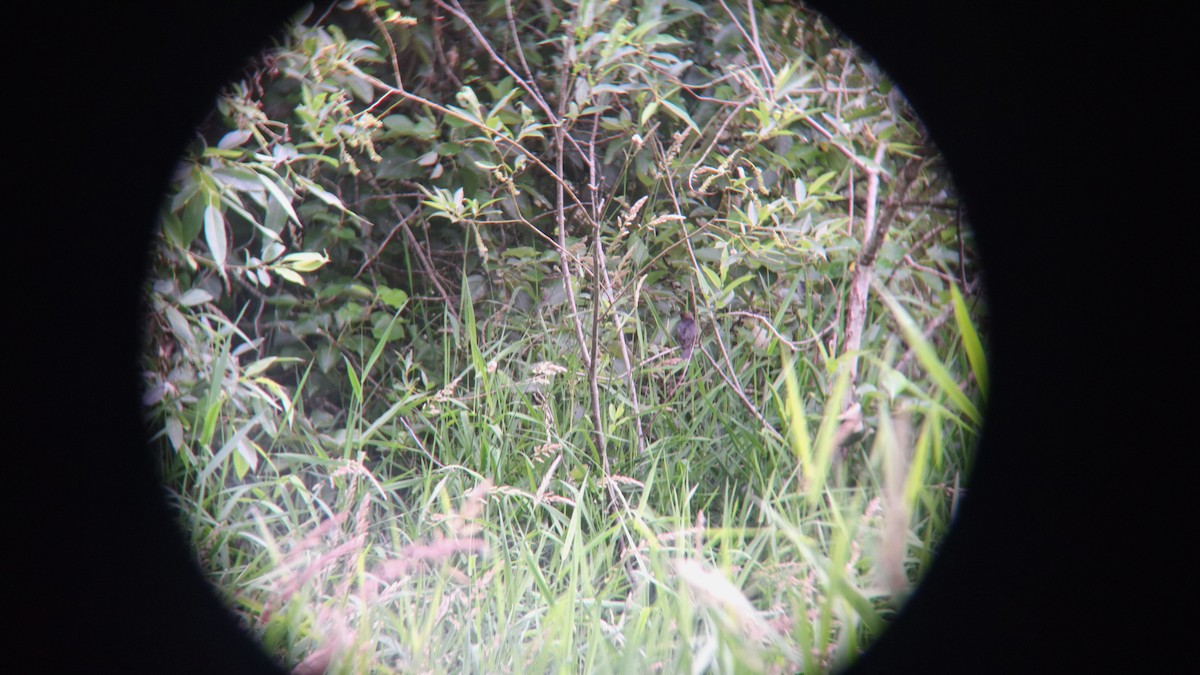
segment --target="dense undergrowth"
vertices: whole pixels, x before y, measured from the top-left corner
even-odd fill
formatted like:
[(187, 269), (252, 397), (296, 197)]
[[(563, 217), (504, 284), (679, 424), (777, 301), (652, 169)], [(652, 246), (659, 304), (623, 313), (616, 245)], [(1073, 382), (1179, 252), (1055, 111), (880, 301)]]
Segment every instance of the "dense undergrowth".
[[(895, 87), (811, 12), (793, 6), (674, 2), (435, 2), (372, 2), (302, 16), (224, 95), (185, 159), (164, 210), (148, 295), (147, 416), (180, 520), (213, 581), (268, 649), (303, 672), (543, 672), (817, 672), (850, 660), (881, 632), (937, 550), (968, 475), (986, 387), (979, 282), (971, 239), (945, 167)], [(699, 345), (686, 360), (671, 336), (684, 310), (697, 316)]]

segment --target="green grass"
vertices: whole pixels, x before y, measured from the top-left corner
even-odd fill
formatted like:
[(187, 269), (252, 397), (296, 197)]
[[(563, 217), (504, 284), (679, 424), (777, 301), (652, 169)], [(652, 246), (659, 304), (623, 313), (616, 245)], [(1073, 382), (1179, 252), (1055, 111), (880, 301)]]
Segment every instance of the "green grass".
[[(541, 331), (506, 339), (499, 324), (475, 325), (475, 310), (466, 304), (464, 346), (445, 336), (448, 386), (434, 391), (391, 342), (344, 364), (348, 404), (340, 415), (321, 418), (304, 409), (303, 380), (282, 415), (263, 414), (245, 436), (257, 440), (258, 466), (238, 478), (238, 428), (213, 428), (211, 420), (232, 419), (216, 386), (186, 452), (168, 452), (164, 469), (186, 531), (215, 584), (268, 650), (290, 666), (323, 649), (332, 659), (331, 673), (823, 672), (851, 660), (878, 637), (936, 552), (969, 466), (978, 426), (977, 389), (962, 384), (979, 360), (978, 341), (964, 312), (941, 348), (914, 331), (902, 302), (884, 290), (874, 320), (882, 336), (864, 356), (859, 376), (867, 433), (841, 453), (832, 443), (840, 397), (836, 362), (821, 362), (820, 350), (791, 354), (775, 341), (764, 348), (731, 339), (733, 325), (719, 325), (747, 399), (780, 435), (765, 430), (699, 349), (690, 365), (657, 357), (656, 326), (639, 326), (636, 375), (647, 436), (646, 453), (638, 454), (630, 395), (611, 358), (602, 365), (600, 392), (612, 476), (605, 477), (592, 438), (586, 372)], [(252, 383), (225, 346), (215, 355), (216, 370)], [(615, 481), (623, 503), (611, 514), (605, 480)], [(897, 372), (897, 353), (912, 346), (917, 358)], [(718, 357), (708, 324), (700, 344)], [(535, 375), (538, 363), (562, 367), (551, 375)], [(683, 384), (669, 402), (661, 400), (682, 377)]]
[[(371, 19), (349, 27), (297, 24), (252, 81), (232, 88), (195, 148), (167, 206), (148, 299), (147, 410), (162, 451), (164, 481), (198, 557), (233, 610), (281, 663), (334, 673), (823, 672), (851, 661), (881, 634), (935, 555), (971, 466), (988, 380), (972, 241), (948, 175), (910, 110), (816, 16), (774, 3), (675, 7), (609, 2), (547, 9), (552, 39), (490, 19), (475, 25), (499, 53), (473, 47), (435, 68), (423, 50), (444, 24), (360, 3)], [(581, 209), (554, 194), (572, 182), (538, 158), (583, 158), (567, 135), (619, 175), (612, 198)], [(678, 312), (695, 312), (702, 334), (692, 360), (681, 362), (670, 338)], [(598, 368), (592, 380), (576, 335), (592, 336), (596, 316)], [(467, 88), (441, 91), (455, 60)], [(493, 82), (495, 58), (520, 68)], [(580, 109), (549, 111), (556, 100)]]

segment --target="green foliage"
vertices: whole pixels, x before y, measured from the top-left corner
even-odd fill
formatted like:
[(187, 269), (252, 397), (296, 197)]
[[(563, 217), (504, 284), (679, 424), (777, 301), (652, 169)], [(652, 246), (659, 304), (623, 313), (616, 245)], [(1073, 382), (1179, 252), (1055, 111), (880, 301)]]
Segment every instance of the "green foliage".
[[(819, 671), (853, 658), (883, 627), (927, 564), (953, 512), (981, 420), (987, 373), (972, 242), (947, 173), (897, 90), (815, 15), (801, 8), (684, 0), (415, 2), (402, 7), (378, 0), (300, 19), (224, 93), (182, 164), (164, 211), (148, 297), (147, 408), (168, 483), (199, 555), (265, 644), (290, 663), (329, 646), (337, 671)], [(702, 328), (694, 358), (681, 361), (669, 336), (681, 311), (692, 311)]]

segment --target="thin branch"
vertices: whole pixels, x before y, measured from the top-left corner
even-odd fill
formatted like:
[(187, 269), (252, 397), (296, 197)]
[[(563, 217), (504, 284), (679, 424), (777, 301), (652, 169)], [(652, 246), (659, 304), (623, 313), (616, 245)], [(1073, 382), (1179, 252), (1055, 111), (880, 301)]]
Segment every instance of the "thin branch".
[(590, 225), (594, 225), (582, 202), (568, 184), (561, 178), (561, 174), (551, 169), (534, 153), (526, 148), (519, 142), (486, 126), (482, 122), (403, 89), (394, 87), (358, 69), (354, 69), (353, 73), (380, 89), (436, 111), (446, 116), (452, 117), (477, 128), (485, 132), (489, 139), (495, 139), (503, 142), (519, 152), (540, 169), (558, 185), (584, 213)]
[[(840, 446), (851, 436), (861, 431), (863, 424), (861, 406), (854, 402), (854, 388), (857, 382), (859, 359), (857, 353), (860, 349), (865, 322), (869, 286), (874, 274), (874, 262), (901, 205), (918, 174), (920, 162), (914, 161), (908, 163), (900, 172), (892, 196), (887, 201), (881, 214), (878, 209), (879, 169), (867, 168), (867, 196), (862, 249), (858, 257), (847, 304), (845, 338), (841, 353), (853, 355), (841, 366), (849, 371), (850, 385), (841, 406), (843, 420), (835, 433), (835, 444)], [(886, 144), (881, 142), (877, 147), (873, 164), (879, 167), (886, 150)]]
[(726, 118), (714, 135), (712, 140), (702, 154), (699, 159), (694, 162), (688, 176), (688, 188), (694, 192), (697, 191), (693, 184), (696, 168), (702, 164), (717, 143), (728, 124), (738, 115), (742, 108), (754, 100), (757, 96), (752, 94), (739, 103), (731, 113)]
[[(954, 308), (953, 303), (949, 303), (942, 310), (926, 327), (923, 332), (923, 336), (928, 340), (938, 328), (948, 319)], [(910, 346), (896, 363), (895, 370), (902, 371), (906, 368), (915, 354), (915, 350)], [(973, 295), (977, 292), (979, 285), (979, 279), (977, 278), (968, 285), (964, 287), (964, 294), (969, 297)]]
[(751, 27), (754, 33), (753, 38), (745, 29), (724, 0), (717, 0), (721, 5), (743, 37), (751, 47), (759, 61), (765, 80), (765, 89), (770, 99), (775, 99), (773, 86), (775, 75), (761, 49), (757, 35), (757, 27), (754, 17), (753, 0), (747, 0), (750, 14)]
[(726, 315), (735, 316), (743, 316), (755, 319), (762, 323), (780, 342), (784, 344), (793, 351), (797, 351), (799, 346), (804, 343), (791, 341), (782, 336), (769, 319), (757, 313), (741, 311), (730, 311)]
[[(599, 183), (595, 153), (596, 136), (599, 128), (599, 114), (592, 117), (593, 123), (587, 146), (589, 174), (589, 183), (588, 188), (591, 193), (591, 204), (595, 226), (593, 238), (595, 259), (594, 281), (596, 288), (593, 298), (593, 354), (599, 354), (598, 329), (600, 319), (601, 297), (609, 300), (623, 362), (625, 379), (630, 391), (637, 440), (638, 454), (645, 452), (645, 439), (641, 422), (640, 405), (628, 347), (623, 328), (625, 323), (616, 308), (616, 298), (604, 253), (600, 224), (600, 216), (603, 206), (600, 202)], [(595, 372), (595, 360), (591, 371)], [(633, 310), (636, 314), (637, 309), (635, 304)], [(603, 282), (603, 292), (599, 286)]]
[[(417, 258), (419, 263), (440, 295), (455, 322), (460, 320), (451, 297), (442, 284), (430, 257), (412, 232), (407, 222), (412, 213), (404, 214), (396, 202), (388, 202), (389, 209), (399, 221), (397, 228), (402, 230), (409, 248)], [(383, 191), (377, 180), (367, 167), (362, 167), (362, 171), (374, 189)]]
[[(526, 79), (514, 78), (521, 86), (527, 90), (543, 110), (549, 120), (557, 126), (560, 122), (560, 118), (554, 114), (548, 106), (533, 74), (527, 63), (516, 26), (512, 8), (511, 0), (505, 0), (506, 17), (515, 46), (518, 58), (526, 75)], [(503, 60), (490, 51), (490, 47), (485, 44), (485, 46), (496, 60), (504, 66)]]
[[(943, 224), (928, 231), (906, 249), (902, 257), (904, 259), (911, 263), (910, 254), (935, 235), (945, 229), (947, 226)], [(896, 266), (883, 284), (886, 286), (890, 285), (897, 272), (901, 269), (900, 266)]]
[[(879, 171), (873, 168), (867, 168), (867, 194), (862, 237), (862, 250), (852, 279), (846, 316), (845, 339), (843, 345), (843, 353), (853, 353), (860, 349), (863, 330), (866, 316), (867, 292), (872, 274), (872, 268), (876, 252), (883, 236), (877, 237), (877, 208), (879, 181)], [(853, 387), (857, 380), (858, 366), (858, 358), (854, 355), (846, 366), (849, 370), (851, 386), (847, 389), (846, 399), (842, 405), (843, 411), (851, 405)], [(885, 144), (881, 143), (877, 146), (874, 159), (877, 166), (887, 150)]]
[(603, 292), (600, 281), (603, 257), (599, 223), (597, 221), (592, 230), (593, 244), (593, 287), (592, 306), (591, 347), (594, 357), (589, 364), (588, 379), (593, 399), (593, 412), (595, 420), (597, 439), (597, 446), (601, 453), (604, 475), (607, 479), (611, 474), (607, 453), (607, 446), (602, 425), (602, 419), (599, 401), (598, 379), (597, 381), (600, 358), (600, 348), (598, 342), (601, 300)]
[(828, 140), (832, 142), (832, 145), (850, 160), (853, 164), (865, 172), (872, 171), (862, 160), (849, 149), (834, 141), (834, 136), (817, 122), (810, 116), (806, 116), (803, 121), (816, 130)]
[[(759, 422), (762, 428), (767, 430), (776, 438), (782, 441), (783, 437), (769, 423), (748, 398), (736, 376), (736, 369), (733, 364), (721, 335), (721, 331), (714, 325), (712, 333), (721, 352), (725, 363), (728, 368), (729, 376), (724, 373), (721, 367), (705, 350), (700, 349), (712, 363), (717, 373), (732, 389), (748, 410)], [(682, 221), (680, 226), (693, 268), (693, 273), (697, 276), (701, 276), (700, 265), (695, 254), (687, 228), (686, 221)], [(672, 182), (666, 181), (667, 191), (674, 205), (677, 213), (681, 211), (678, 195)], [(695, 318), (699, 322), (699, 315)]]
[[(572, 280), (573, 276), (570, 263), (570, 257), (567, 253), (564, 193), (564, 185), (560, 181), (556, 185), (556, 195), (555, 216), (560, 250), (559, 263), (570, 312), (581, 354), (581, 359), (587, 369), (591, 369), (592, 355), (588, 348), (578, 310)], [(559, 176), (563, 171), (563, 137), (566, 131), (557, 126), (554, 131), (555, 169)], [(560, 103), (560, 108), (565, 108), (565, 97)], [(565, 64), (562, 78), (565, 82)]]
[(941, 271), (918, 263), (913, 260), (909, 254), (903, 256), (904, 262), (908, 263), (912, 268), (922, 272), (936, 276), (947, 283), (952, 284), (957, 281), (952, 276)]
[(398, 54), (393, 40), (387, 27), (369, 4), (364, 3), (363, 8), (368, 17), (369, 17), (388, 45), (389, 57), (390, 63), (397, 87), (404, 88), (398, 61)]
[[(435, 3), (449, 11), (466, 24), (478, 43), (486, 50), (494, 62), (498, 65), (523, 89), (529, 94), (555, 127), (560, 127), (563, 114), (554, 115), (538, 88), (534, 79), (530, 73), (528, 82), (513, 70), (504, 59), (499, 56), (476, 25), (470, 18), (457, 0), (452, 0), (453, 6), (448, 5), (442, 0), (435, 0)], [(516, 48), (527, 74), (530, 72), (524, 58), (523, 50), (518, 38)], [(580, 155), (584, 154), (582, 149), (576, 140), (568, 134), (567, 139)], [(566, 91), (565, 86), (560, 92), (560, 98), (566, 98)], [(510, 21), (511, 19), (511, 7), (508, 8)], [(514, 25), (514, 38), (516, 38)]]
[[(363, 273), (366, 268), (374, 263), (386, 248), (394, 236), (402, 227), (407, 225), (407, 221), (421, 209), (415, 207), (396, 224), (386, 236), (379, 246), (375, 253), (368, 257), (362, 264), (356, 273), (353, 278), (358, 279)], [(389, 205), (394, 205), (395, 202), (389, 200)]]
[(835, 100), (835, 104), (834, 117), (838, 119), (842, 119), (842, 112), (843, 94), (846, 90), (845, 85), (846, 80), (851, 63), (853, 59), (853, 53), (847, 50), (845, 51), (845, 59), (839, 81), (839, 85)]

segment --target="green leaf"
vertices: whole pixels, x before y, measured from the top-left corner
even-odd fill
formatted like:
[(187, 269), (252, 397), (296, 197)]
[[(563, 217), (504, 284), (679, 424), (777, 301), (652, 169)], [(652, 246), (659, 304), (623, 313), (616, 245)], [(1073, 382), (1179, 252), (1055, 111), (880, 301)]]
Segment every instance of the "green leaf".
[(190, 307), (213, 301), (213, 296), (206, 290), (198, 288), (193, 288), (180, 297), (179, 304), (185, 307)]
[[(251, 440), (243, 437), (238, 442), (236, 446), (235, 464), (236, 466), (236, 459), (242, 460), (250, 471), (256, 470), (258, 463), (258, 452), (262, 450), (258, 445)], [(246, 471), (241, 469), (237, 477), (244, 478)]]
[(924, 337), (921, 330), (899, 303), (883, 285), (877, 281), (872, 283), (877, 293), (891, 312), (899, 325), (905, 341), (914, 351), (918, 360), (954, 406), (968, 417), (975, 424), (979, 424), (983, 421), (976, 407), (958, 386), (954, 378), (938, 357), (934, 348)]
[(951, 291), (956, 321), (960, 332), (963, 345), (967, 355), (970, 366), (980, 389), (981, 395), (986, 402), (989, 380), (987, 362), (979, 336), (970, 318), (964, 299), (956, 285), (951, 284)]
[(391, 314), (384, 312), (376, 312), (373, 317), (372, 333), (376, 340), (388, 342), (404, 338), (406, 335), (403, 326), (398, 323), (399, 311), (395, 314)]
[(349, 301), (342, 303), (334, 313), (334, 317), (339, 327), (355, 323), (359, 321), (363, 318), (363, 304), (353, 301)]
[(493, 105), (488, 115), (489, 119), (498, 116), (514, 95), (518, 94), (521, 90), (514, 87), (498, 101)]
[(814, 469), (810, 435), (808, 429), (804, 406), (799, 391), (798, 380), (795, 373), (794, 364), (789, 361), (787, 354), (781, 352), (782, 365), (785, 377), (786, 391), (786, 408), (792, 448), (795, 455), (800, 462), (805, 476), (814, 476)]
[(437, 127), (433, 120), (425, 116), (415, 122), (407, 116), (402, 114), (388, 115), (381, 120), (386, 129), (399, 135), (413, 137), (424, 140), (434, 140), (437, 136)]
[(302, 176), (296, 175), (295, 179), (300, 184), (313, 196), (323, 202), (340, 210), (345, 211), (347, 210), (342, 201), (335, 195), (329, 192), (316, 183)]
[(259, 375), (275, 364), (303, 362), (303, 359), (292, 357), (284, 357), (271, 356), (258, 360), (246, 366), (243, 372), (243, 378), (253, 378)]
[(195, 343), (195, 339), (192, 334), (191, 327), (184, 315), (178, 310), (172, 306), (166, 305), (163, 310), (166, 317), (172, 333), (177, 339), (183, 341), (188, 345), (194, 347)]
[(297, 252), (285, 256), (277, 263), (299, 272), (311, 272), (317, 270), (326, 264), (331, 261), (324, 253), (305, 252)]
[(184, 445), (184, 432), (182, 424), (178, 417), (172, 415), (166, 419), (165, 430), (167, 436), (174, 450), (178, 451)]
[(288, 281), (303, 286), (307, 285), (301, 276), (295, 272), (285, 267), (273, 267), (272, 270), (281, 277)]
[(214, 180), (220, 184), (241, 192), (262, 194), (263, 187), (257, 179), (256, 173), (244, 167), (234, 164), (214, 169), (210, 174)]
[(163, 235), (169, 244), (179, 248), (189, 248), (191, 240), (186, 238), (181, 218), (176, 213), (168, 212), (162, 215), (160, 224)]
[(229, 340), (225, 338), (219, 338), (218, 355), (211, 373), (207, 392), (198, 411), (203, 414), (203, 421), (200, 442), (202, 446), (208, 446), (212, 442), (219, 413), (226, 399), (226, 395), (222, 387), (230, 358)]
[(837, 173), (833, 171), (828, 171), (812, 181), (808, 188), (808, 194), (816, 194), (826, 183), (835, 177)]
[(204, 229), (206, 242), (218, 267), (223, 276), (227, 252), (227, 242), (224, 217), (217, 206), (210, 203), (204, 211)]
[(699, 128), (687, 112), (677, 105), (664, 99), (660, 103), (676, 117), (685, 123), (698, 135), (701, 133)]
[(380, 300), (390, 307), (397, 310), (401, 308), (407, 303), (409, 296), (403, 289), (394, 289), (386, 287), (379, 287), (379, 294)]
[(359, 405), (363, 399), (362, 385), (353, 365), (345, 354), (341, 354), (346, 370), (347, 378), (350, 382), (353, 395), (353, 400)]
[[(845, 366), (846, 362), (856, 354), (852, 352), (847, 352), (833, 362), (833, 369), (837, 371), (831, 390), (825, 401), (825, 406), (814, 443), (813, 458), (813, 475), (805, 474), (812, 486), (824, 486), (836, 450), (835, 435), (850, 379), (850, 368)], [(822, 494), (821, 489), (810, 489), (807, 495), (809, 507), (813, 507)]]
[(238, 159), (242, 157), (245, 151), (232, 149), (224, 149), (209, 147), (204, 150), (201, 154), (202, 157), (207, 158), (216, 157), (226, 159)]
[(197, 177), (201, 170), (197, 167), (193, 166), (182, 178), (180, 187), (178, 193), (173, 196), (169, 204), (169, 211), (173, 212), (177, 212), (186, 204), (192, 200), (194, 196), (198, 193), (203, 185), (203, 181)]
[(287, 197), (279, 186), (275, 182), (265, 175), (259, 174), (258, 178), (277, 202), (286, 212), (291, 219), (298, 225), (303, 227), (303, 225), (298, 217), (291, 204), (291, 200)]
[(242, 145), (252, 137), (252, 131), (248, 129), (242, 130), (234, 130), (224, 135), (218, 142), (217, 147), (224, 150), (234, 148)]
[(657, 112), (660, 102), (655, 100), (644, 108), (639, 119), (639, 125), (644, 127), (649, 119)]

